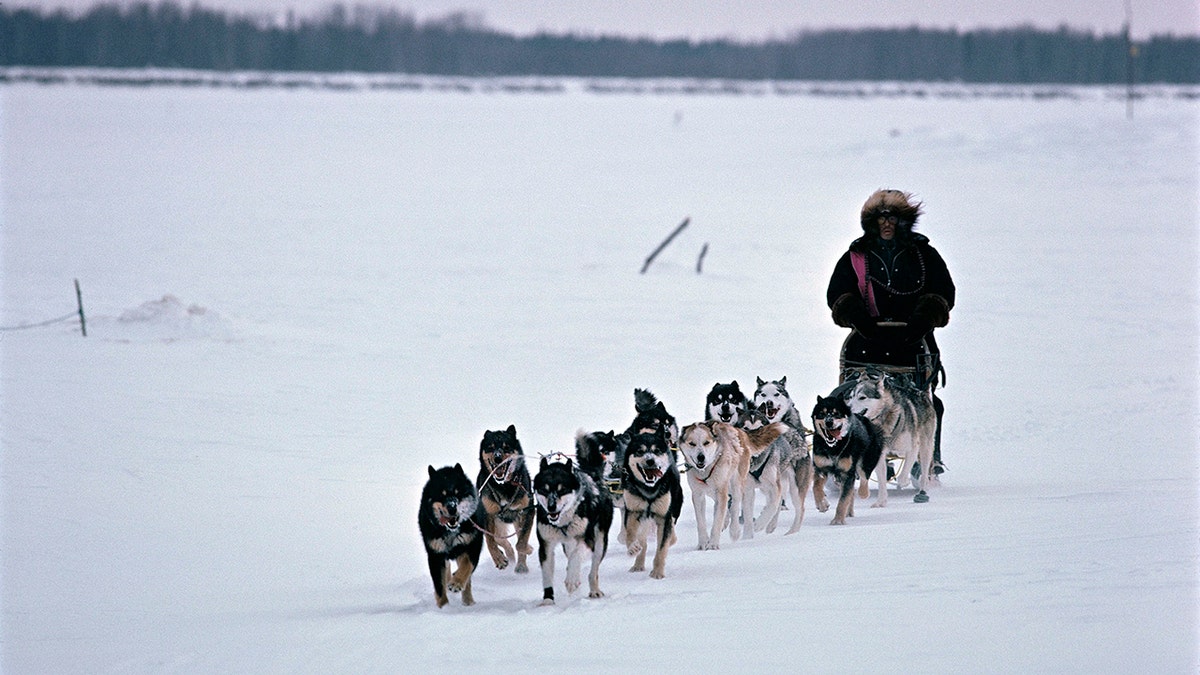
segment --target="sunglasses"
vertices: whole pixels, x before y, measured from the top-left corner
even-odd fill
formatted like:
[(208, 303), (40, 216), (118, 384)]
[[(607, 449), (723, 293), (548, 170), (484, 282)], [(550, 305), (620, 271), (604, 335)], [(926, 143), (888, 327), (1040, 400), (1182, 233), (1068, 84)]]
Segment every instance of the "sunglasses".
[(880, 215), (877, 222), (881, 225), (886, 222), (894, 226), (898, 224), (899, 220), (897, 216), (893, 215)]

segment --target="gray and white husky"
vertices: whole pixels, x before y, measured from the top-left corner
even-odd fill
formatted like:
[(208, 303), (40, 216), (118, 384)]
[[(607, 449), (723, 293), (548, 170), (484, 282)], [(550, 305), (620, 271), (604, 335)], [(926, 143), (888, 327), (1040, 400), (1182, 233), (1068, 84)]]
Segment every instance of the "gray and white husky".
[(803, 416), (795, 407), (794, 403), (786, 388), (786, 375), (779, 379), (769, 381), (756, 377), (757, 386), (752, 399), (752, 406), (764, 413), (770, 422), (783, 422), (802, 432), (808, 431), (803, 422)]
[(607, 551), (608, 537), (613, 518), (613, 506), (607, 492), (596, 485), (592, 477), (567, 458), (552, 456), (543, 458), (533, 482), (533, 490), (537, 507), (537, 535), (543, 586), (543, 605), (554, 604), (554, 589), (555, 551), (560, 544), (568, 559), (565, 582), (567, 592), (572, 593), (581, 586), (581, 564), (585, 554), (592, 559), (588, 577), (590, 598), (603, 597), (598, 578), (599, 567)]
[[(793, 521), (786, 534), (795, 533), (801, 526), (805, 513), (805, 497), (813, 479), (813, 467), (809, 444), (802, 430), (785, 423), (771, 423), (765, 413), (757, 409), (747, 411), (743, 429), (750, 432), (769, 426), (776, 426), (782, 432), (764, 451), (752, 458), (752, 466), (746, 482), (746, 494), (743, 498), (743, 511), (747, 497), (750, 501), (749, 512), (753, 513), (753, 489), (761, 489), (769, 500), (762, 517), (771, 516), (757, 525), (756, 529), (764, 529), (769, 533), (774, 532), (778, 521), (780, 498), (785, 494), (791, 497), (795, 515)], [(772, 475), (775, 482), (773, 486), (766, 482)]]
[(937, 484), (936, 476), (931, 478), (931, 470), (937, 425), (937, 418), (930, 392), (916, 388), (904, 377), (876, 371), (868, 371), (859, 375), (858, 380), (846, 396), (847, 403), (853, 412), (862, 414), (879, 428), (883, 437), (884, 451), (875, 470), (878, 488), (877, 498), (871, 507), (882, 507), (887, 505), (887, 461), (889, 456), (900, 458), (902, 462), (896, 474), (897, 488), (908, 487), (915, 463), (920, 467), (914, 502), (923, 503), (929, 500), (926, 488), (931, 484)]

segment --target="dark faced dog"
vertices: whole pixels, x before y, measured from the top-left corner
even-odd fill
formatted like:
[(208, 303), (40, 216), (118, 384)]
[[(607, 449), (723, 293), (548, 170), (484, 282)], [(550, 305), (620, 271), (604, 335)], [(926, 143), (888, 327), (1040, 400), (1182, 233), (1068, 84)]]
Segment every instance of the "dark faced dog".
[(594, 481), (612, 497), (621, 494), (621, 472), (624, 443), (619, 443), (618, 438), (614, 431), (600, 432), (586, 432), (580, 429), (576, 435), (575, 451), (578, 468), (591, 476)]
[(647, 542), (648, 523), (653, 522), (657, 527), (657, 548), (650, 576), (657, 579), (663, 578), (667, 550), (675, 541), (674, 527), (682, 509), (683, 495), (680, 478), (673, 454), (663, 433), (639, 433), (632, 436), (625, 453), (624, 470), (625, 542), (636, 559), (631, 571), (644, 571)]
[(830, 506), (824, 494), (824, 483), (827, 476), (833, 476), (840, 488), (839, 500), (832, 524), (845, 524), (846, 516), (853, 516), (854, 494), (854, 481), (861, 473), (865, 488), (866, 474), (877, 466), (882, 452), (882, 437), (877, 427), (864, 416), (852, 413), (842, 396), (818, 397), (812, 413), (812, 418), (815, 430), (812, 447), (814, 476), (813, 481), (813, 494), (818, 509), (824, 513)]
[(515, 525), (517, 536), (515, 556), (517, 560), (516, 573), (528, 572), (527, 557), (532, 551), (529, 542), (533, 526), (535, 509), (532, 497), (530, 477), (521, 445), (517, 439), (515, 426), (510, 425), (505, 431), (485, 431), (479, 450), (480, 468), (476, 483), (486, 515), (487, 547), (497, 568), (505, 569), (514, 556), (514, 550), (507, 540), (509, 525)]
[(658, 400), (654, 394), (644, 389), (634, 389), (636, 417), (626, 433), (630, 438), (639, 433), (651, 433), (662, 432), (674, 458), (674, 448), (678, 446), (679, 428), (674, 416), (669, 413), (662, 402)]
[(716, 383), (706, 397), (706, 421), (715, 420), (738, 426), (742, 425), (748, 405), (746, 398), (736, 380), (728, 384)]
[(565, 583), (567, 593), (573, 593), (581, 584), (581, 564), (585, 554), (592, 560), (588, 576), (590, 598), (602, 597), (598, 579), (598, 570), (607, 550), (609, 532), (613, 519), (613, 505), (605, 490), (597, 486), (593, 478), (568, 459), (561, 461), (553, 457), (542, 458), (534, 484), (534, 491), (537, 504), (537, 532), (543, 584), (543, 605), (554, 604), (554, 586), (555, 552), (560, 543), (568, 559)]
[[(474, 605), (471, 580), (481, 554), (484, 536), (482, 529), (485, 518), (484, 509), (476, 491), (460, 464), (436, 470), (429, 465), (429, 478), (423, 490), (418, 517), (418, 522), (426, 552), (437, 605), (440, 609), (448, 603), (447, 591), (462, 593), (463, 605)], [(451, 576), (450, 561), (455, 561), (458, 567)]]

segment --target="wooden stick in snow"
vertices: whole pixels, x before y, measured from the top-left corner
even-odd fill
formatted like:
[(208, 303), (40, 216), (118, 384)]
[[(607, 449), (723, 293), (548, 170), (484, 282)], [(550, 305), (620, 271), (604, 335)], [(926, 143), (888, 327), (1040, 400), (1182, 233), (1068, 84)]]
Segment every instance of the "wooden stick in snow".
[(685, 218), (681, 224), (655, 249), (645, 261), (640, 273), (644, 274), (657, 256), (690, 222), (690, 216)]
[(78, 279), (74, 279), (74, 283), (77, 299), (78, 314), (83, 338), (87, 336), (85, 313), (83, 308), (80, 285)]
[(702, 267), (704, 259), (708, 251), (709, 243), (705, 242), (701, 250), (697, 261), (696, 270), (697, 275), (702, 273)]

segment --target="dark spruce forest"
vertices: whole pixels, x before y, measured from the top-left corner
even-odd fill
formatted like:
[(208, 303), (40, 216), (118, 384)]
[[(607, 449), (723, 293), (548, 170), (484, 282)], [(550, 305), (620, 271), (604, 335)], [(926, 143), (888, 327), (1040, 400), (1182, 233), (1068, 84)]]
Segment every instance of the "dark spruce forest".
[(312, 17), (237, 14), (166, 2), (157, 4), (101, 5), (80, 13), (0, 6), (0, 66), (135, 68), (145, 67), (232, 71), (404, 73), (455, 76), (541, 76), (707, 78), (746, 80), (827, 80), (1095, 84), (1200, 83), (1200, 37), (1164, 35), (1134, 42), (1122, 34), (1100, 35), (1071, 29), (1041, 30), (1027, 27), (964, 31), (915, 27), (799, 32), (787, 38), (760, 42), (663, 40), (569, 34), (510, 35), (488, 28), (482, 21), (462, 13), (423, 22), (402, 11), (335, 5)]

